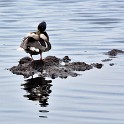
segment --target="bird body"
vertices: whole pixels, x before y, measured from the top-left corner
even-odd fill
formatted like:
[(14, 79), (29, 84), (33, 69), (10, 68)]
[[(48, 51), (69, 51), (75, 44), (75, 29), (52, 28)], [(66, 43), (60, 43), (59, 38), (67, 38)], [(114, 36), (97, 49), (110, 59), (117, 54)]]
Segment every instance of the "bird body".
[(31, 32), (27, 34), (26, 37), (31, 37), (35, 39), (35, 40), (39, 40), (40, 37), (39, 36), (36, 32)]
[(33, 54), (34, 55), (40, 54), (41, 56), (40, 60), (41, 59), (42, 61), (42, 52), (45, 52), (50, 50), (51, 49), (51, 45), (49, 41), (49, 37), (46, 31), (45, 32), (46, 27), (46, 23), (45, 22), (41, 22), (38, 26), (38, 31), (36, 32), (31, 32), (26, 35), (26, 38), (25, 36), (20, 46), (22, 48), (28, 53), (31, 55), (31, 58)]

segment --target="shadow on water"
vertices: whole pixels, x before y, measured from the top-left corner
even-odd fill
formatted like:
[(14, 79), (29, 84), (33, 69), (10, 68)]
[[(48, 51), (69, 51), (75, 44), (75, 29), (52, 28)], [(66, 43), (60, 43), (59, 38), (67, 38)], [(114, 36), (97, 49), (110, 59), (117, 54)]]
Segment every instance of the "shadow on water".
[[(33, 78), (25, 80), (26, 83), (25, 83), (20, 86), (23, 86), (23, 88), (26, 92), (26, 95), (23, 96), (29, 99), (27, 100), (38, 101), (40, 106), (43, 107), (43, 108), (48, 106), (49, 105), (48, 98), (49, 100), (49, 96), (52, 91), (50, 88), (51, 88), (52, 84), (51, 85), (52, 80), (46, 80), (45, 78), (41, 77), (35, 77), (37, 78)], [(44, 113), (50, 112), (46, 110), (39, 110), (39, 112)], [(46, 116), (40, 116), (38, 117), (47, 118), (47, 116)]]

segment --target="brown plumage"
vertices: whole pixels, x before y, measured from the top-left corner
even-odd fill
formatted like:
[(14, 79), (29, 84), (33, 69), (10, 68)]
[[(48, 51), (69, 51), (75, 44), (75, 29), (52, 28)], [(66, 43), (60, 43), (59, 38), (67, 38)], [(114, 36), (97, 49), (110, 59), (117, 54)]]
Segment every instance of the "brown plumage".
[(26, 37), (25, 36), (20, 46), (22, 48), (28, 53), (30, 54), (32, 59), (33, 59), (32, 56), (33, 55), (35, 55), (40, 54), (40, 58), (42, 61), (42, 52), (45, 52), (50, 50), (51, 48), (51, 43), (49, 41), (49, 37), (46, 31), (45, 32), (46, 28), (46, 22), (41, 22), (38, 26), (38, 30), (39, 31), (35, 32), (28, 33)]

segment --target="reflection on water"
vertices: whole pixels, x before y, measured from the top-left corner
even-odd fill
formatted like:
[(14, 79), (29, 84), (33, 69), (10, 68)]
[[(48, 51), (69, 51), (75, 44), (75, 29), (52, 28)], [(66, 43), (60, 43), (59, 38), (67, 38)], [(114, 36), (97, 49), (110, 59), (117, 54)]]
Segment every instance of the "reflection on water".
[(23, 96), (26, 97), (30, 100), (35, 101), (39, 101), (39, 105), (40, 103), (41, 107), (45, 107), (50, 104), (48, 103), (49, 95), (52, 91), (50, 89), (51, 85), (52, 86), (51, 82), (53, 81), (49, 80), (45, 80), (45, 78), (41, 77), (35, 77), (37, 78), (33, 78), (26, 80), (26, 83), (21, 85), (25, 87), (22, 89), (26, 90), (27, 94)]
[[(27, 98), (30, 100), (34, 101), (38, 101), (41, 107), (46, 107), (50, 104), (48, 102), (49, 96), (52, 91), (50, 88), (51, 88), (52, 84), (51, 85), (52, 80), (46, 80), (45, 78), (41, 77), (35, 77), (37, 78), (32, 78), (25, 81), (27, 82), (21, 85), (25, 88), (22, 88), (26, 91), (26, 95), (23, 96)], [(38, 111), (43, 113), (45, 112), (49, 112), (46, 110), (40, 110)], [(42, 117), (47, 117), (45, 116), (39, 116)]]

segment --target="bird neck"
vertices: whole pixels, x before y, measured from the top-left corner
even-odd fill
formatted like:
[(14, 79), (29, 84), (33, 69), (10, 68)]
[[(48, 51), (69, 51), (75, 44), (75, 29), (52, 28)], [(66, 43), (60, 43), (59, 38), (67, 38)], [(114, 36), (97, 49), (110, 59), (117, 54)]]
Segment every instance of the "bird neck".
[(36, 33), (38, 35), (40, 35), (41, 34), (39, 30), (37, 30)]
[(37, 35), (44, 34), (44, 31), (40, 32), (42, 31), (37, 30), (36, 33)]

